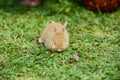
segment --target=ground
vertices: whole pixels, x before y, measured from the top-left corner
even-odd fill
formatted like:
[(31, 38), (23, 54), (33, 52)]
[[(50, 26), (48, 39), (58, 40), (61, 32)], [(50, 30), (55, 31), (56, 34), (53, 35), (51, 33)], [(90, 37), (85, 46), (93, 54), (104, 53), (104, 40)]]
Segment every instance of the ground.
[[(78, 5), (76, 1), (60, 0), (52, 0), (51, 3), (47, 0), (43, 2), (40, 6), (36, 7), (32, 7), (24, 6), (20, 4), (16, 0), (12, 0), (8, 1), (2, 0), (0, 4), (0, 80), (120, 80), (120, 9), (112, 13), (104, 13), (100, 12), (96, 13), (85, 9), (83, 5)], [(46, 49), (43, 44), (39, 44), (38, 41), (40, 34), (47, 25), (52, 21), (56, 21), (61, 23), (63, 24), (66, 20), (68, 23), (67, 30), (68, 30), (70, 37), (70, 42), (69, 46), (67, 50), (62, 52), (53, 52)], [(78, 57), (79, 55), (79, 60), (76, 60), (73, 56), (75, 53)]]

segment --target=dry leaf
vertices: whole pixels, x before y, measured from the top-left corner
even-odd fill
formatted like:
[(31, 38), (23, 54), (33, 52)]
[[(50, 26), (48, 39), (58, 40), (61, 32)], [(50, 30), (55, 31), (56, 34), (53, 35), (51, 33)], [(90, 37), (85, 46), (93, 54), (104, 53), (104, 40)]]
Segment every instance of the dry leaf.
[(80, 57), (76, 54), (74, 54), (73, 57), (76, 61), (79, 61)]

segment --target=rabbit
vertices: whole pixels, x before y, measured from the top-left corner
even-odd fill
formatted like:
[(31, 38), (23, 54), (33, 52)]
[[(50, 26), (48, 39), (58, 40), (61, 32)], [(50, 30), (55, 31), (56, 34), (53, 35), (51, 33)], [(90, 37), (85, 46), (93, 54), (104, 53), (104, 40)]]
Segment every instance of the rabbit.
[(67, 22), (63, 23), (65, 24), (63, 25), (59, 23), (57, 23), (54, 21), (48, 25), (43, 31), (41, 34), (40, 38), (38, 39), (39, 43), (44, 43), (47, 49), (54, 51), (58, 51), (59, 52), (67, 49), (69, 44), (69, 35), (67, 29), (66, 31)]

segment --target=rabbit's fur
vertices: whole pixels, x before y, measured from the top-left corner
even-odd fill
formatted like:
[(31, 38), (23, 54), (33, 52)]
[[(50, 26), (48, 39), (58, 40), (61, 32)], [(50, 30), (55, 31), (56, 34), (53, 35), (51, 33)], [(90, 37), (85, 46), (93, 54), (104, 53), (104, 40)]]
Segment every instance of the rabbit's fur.
[(63, 25), (59, 23), (57, 23), (53, 21), (52, 23), (51, 23), (45, 28), (40, 37), (39, 40), (40, 44), (42, 42), (45, 44), (46, 48), (54, 51), (62, 51), (66, 49), (67, 49), (67, 48), (69, 44), (69, 37), (67, 29), (66, 31), (67, 22), (63, 23), (65, 24)]

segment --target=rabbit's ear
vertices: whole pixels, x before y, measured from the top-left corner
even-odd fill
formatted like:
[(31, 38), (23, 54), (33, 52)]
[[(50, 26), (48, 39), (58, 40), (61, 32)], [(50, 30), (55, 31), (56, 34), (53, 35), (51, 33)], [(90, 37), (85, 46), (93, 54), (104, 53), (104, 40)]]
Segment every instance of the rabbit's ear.
[(60, 33), (64, 31), (62, 29), (59, 25), (58, 27), (55, 23), (54, 27), (55, 25), (54, 30), (55, 32)]
[(65, 29), (68, 23), (66, 21), (63, 26)]
[(55, 23), (54, 27), (55, 25), (54, 30), (56, 33), (58, 30), (58, 28), (56, 24)]
[(63, 30), (64, 32), (68, 23), (66, 21), (63, 26)]

